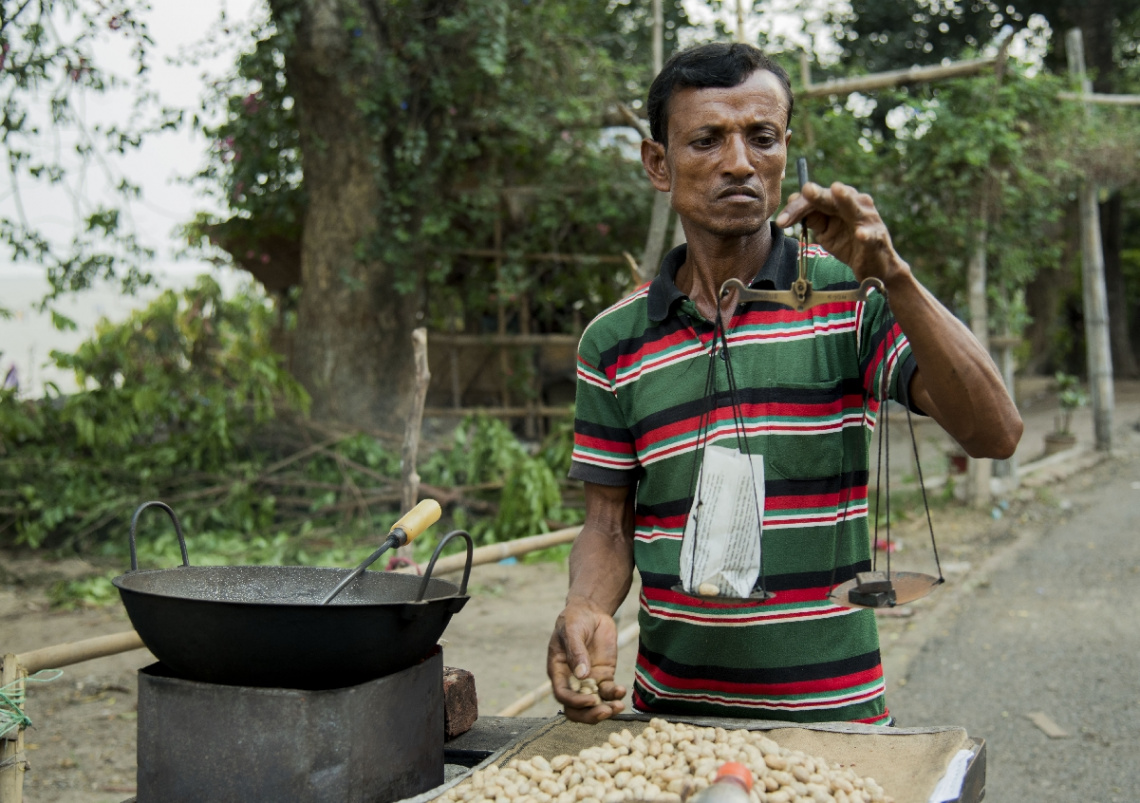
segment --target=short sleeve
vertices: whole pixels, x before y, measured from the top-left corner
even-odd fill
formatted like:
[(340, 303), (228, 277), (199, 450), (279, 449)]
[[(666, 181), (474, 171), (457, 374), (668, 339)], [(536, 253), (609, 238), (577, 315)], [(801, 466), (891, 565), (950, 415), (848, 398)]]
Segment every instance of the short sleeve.
[(864, 391), (871, 399), (880, 399), (884, 395), (882, 382), (886, 381), (886, 397), (909, 406), (912, 411), (922, 413), (909, 398), (909, 386), (917, 366), (914, 360), (909, 342), (891, 313), (883, 293), (874, 290), (859, 306), (858, 321), (859, 355)]
[(580, 343), (577, 358), (577, 379), (575, 405), (574, 445), (569, 476), (574, 479), (610, 486), (626, 486), (636, 483), (641, 473), (633, 438), (615, 392), (612, 373), (606, 369), (598, 342), (599, 333), (595, 327), (588, 327)]

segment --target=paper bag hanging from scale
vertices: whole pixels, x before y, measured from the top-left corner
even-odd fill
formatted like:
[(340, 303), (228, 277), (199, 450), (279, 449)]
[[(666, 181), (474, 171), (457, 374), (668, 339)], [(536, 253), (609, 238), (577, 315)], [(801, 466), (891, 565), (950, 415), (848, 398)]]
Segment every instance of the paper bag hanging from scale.
[(761, 512), (764, 508), (764, 464), (762, 455), (747, 455), (734, 448), (709, 444), (704, 450), (693, 502), (686, 523), (681, 544), (680, 575), (682, 589), (689, 595), (749, 598), (761, 571)]

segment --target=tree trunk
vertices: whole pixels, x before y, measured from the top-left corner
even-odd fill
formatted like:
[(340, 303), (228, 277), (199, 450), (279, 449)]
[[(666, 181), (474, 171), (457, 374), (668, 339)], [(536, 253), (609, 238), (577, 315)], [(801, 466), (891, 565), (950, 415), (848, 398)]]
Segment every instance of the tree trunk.
[(312, 417), (400, 433), (414, 380), (410, 336), (415, 320), (415, 303), (395, 291), (392, 272), (362, 245), (375, 233), (375, 213), (385, 189), (373, 155), (376, 147), (356, 106), (357, 89), (365, 80), (358, 62), (349, 57), (354, 36), (380, 41), (375, 5), (353, 0), (271, 0), (271, 8), (278, 25), (295, 24), (295, 45), (287, 57), (286, 67), (297, 108), (305, 186), (309, 201), (303, 227), (301, 259), (302, 288), (294, 344), (294, 374), (312, 396)]

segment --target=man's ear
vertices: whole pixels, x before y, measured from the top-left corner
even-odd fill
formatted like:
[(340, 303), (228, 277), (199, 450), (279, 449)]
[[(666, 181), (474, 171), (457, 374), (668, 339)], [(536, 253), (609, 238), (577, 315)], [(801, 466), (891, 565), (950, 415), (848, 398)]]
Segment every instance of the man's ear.
[(641, 157), (644, 169), (652, 184), (656, 189), (662, 192), (669, 192), (671, 188), (671, 183), (666, 161), (665, 147), (660, 143), (646, 138), (641, 144)]

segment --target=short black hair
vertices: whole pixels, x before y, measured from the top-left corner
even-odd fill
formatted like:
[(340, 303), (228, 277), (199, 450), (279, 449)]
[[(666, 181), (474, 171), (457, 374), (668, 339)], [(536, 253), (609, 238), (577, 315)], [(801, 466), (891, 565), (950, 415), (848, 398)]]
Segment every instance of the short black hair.
[(728, 88), (738, 86), (754, 73), (763, 70), (773, 73), (783, 85), (789, 99), (788, 120), (790, 125), (794, 98), (787, 71), (754, 46), (743, 43), (711, 43), (679, 51), (669, 58), (651, 85), (648, 96), (648, 115), (652, 140), (667, 146), (668, 106), (674, 90), (680, 88)]

